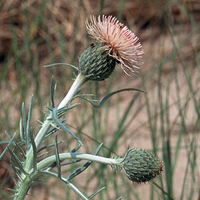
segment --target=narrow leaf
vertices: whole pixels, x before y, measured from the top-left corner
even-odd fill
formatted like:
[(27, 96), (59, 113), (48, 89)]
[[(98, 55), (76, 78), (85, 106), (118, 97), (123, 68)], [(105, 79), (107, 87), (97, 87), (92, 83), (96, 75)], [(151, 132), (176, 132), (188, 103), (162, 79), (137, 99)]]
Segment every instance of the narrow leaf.
[(87, 198), (90, 199), (91, 199), (101, 192), (101, 191), (105, 189), (107, 187), (103, 187), (101, 188), (94, 193)]
[(75, 135), (65, 126), (63, 124), (59, 119), (57, 113), (57, 108), (53, 108), (52, 112), (52, 116), (54, 121), (63, 131), (68, 132), (71, 136), (75, 138), (81, 146), (83, 145), (80, 139)]
[(49, 153), (47, 152), (45, 152), (39, 155), (37, 155), (37, 158), (40, 158), (45, 155)]
[(9, 135), (5, 130), (5, 134), (7, 134), (8, 135), (10, 140), (8, 144), (1, 154), (0, 157), (0, 161), (5, 154), (9, 148), (11, 144), (12, 144), (14, 140), (15, 135), (15, 133), (11, 139)]
[[(89, 161), (87, 162), (81, 167), (76, 170), (74, 171), (76, 172), (74, 172), (68, 176), (67, 180), (71, 180), (72, 179), (84, 171), (91, 165), (92, 161)], [(102, 142), (97, 148), (94, 153), (94, 155), (97, 155), (99, 151), (103, 144)]]
[(77, 97), (87, 101), (93, 105), (91, 106), (94, 106), (96, 108), (101, 108), (106, 101), (112, 96), (118, 93), (120, 93), (126, 91), (136, 91), (140, 92), (145, 93), (145, 92), (139, 89), (131, 88), (126, 88), (124, 89), (118, 90), (111, 93), (110, 93), (103, 98), (98, 105), (93, 102), (97, 100), (94, 100), (88, 99), (83, 96), (79, 95), (81, 96), (77, 96)]
[(140, 92), (145, 93), (145, 92), (139, 89), (131, 88), (127, 88), (119, 90), (118, 90), (114, 92), (110, 93), (104, 97), (98, 105), (95, 106), (98, 108), (102, 107), (102, 106), (109, 98), (115, 94), (126, 91), (136, 91)]
[(37, 169), (37, 150), (35, 142), (33, 136), (32, 129), (30, 129), (30, 137), (31, 143), (33, 150), (33, 168), (35, 172)]
[(29, 106), (28, 116), (27, 121), (26, 131), (28, 136), (27, 138), (29, 139), (29, 136), (30, 132), (29, 134), (30, 128), (30, 124), (32, 111), (33, 103), (33, 96), (32, 94)]
[(19, 128), (21, 141), (25, 144), (24, 134), (23, 130), (22, 119), (20, 119)]
[(0, 145), (7, 144), (10, 142), (8, 141), (0, 141)]
[(53, 78), (52, 76), (50, 89), (51, 103), (51, 107), (54, 108), (55, 107), (54, 103), (54, 99), (55, 87), (55, 83)]
[(21, 172), (25, 174), (26, 175), (28, 175), (28, 173), (24, 170), (20, 160), (19, 159), (10, 149), (11, 148), (8, 148), (9, 154), (10, 152), (11, 157), (13, 160), (15, 167), (17, 167), (20, 171)]
[(59, 65), (66, 65), (72, 67), (78, 71), (78, 68), (76, 66), (66, 63), (55, 63), (53, 64), (46, 65), (42, 66), (45, 67), (45, 68), (54, 66)]
[(25, 153), (19, 144), (16, 143), (16, 146), (22, 154), (24, 158), (26, 157)]
[(22, 112), (23, 126), (24, 131), (25, 141), (26, 153), (28, 151), (29, 147), (29, 139), (27, 131), (27, 127), (26, 118), (25, 110), (24, 103), (22, 103)]
[(58, 173), (58, 177), (61, 178), (61, 170), (60, 163), (59, 152), (58, 148), (57, 135), (55, 137), (55, 149), (56, 161)]
[[(40, 148), (38, 151), (39, 152), (47, 148), (54, 147), (55, 147), (55, 143), (51, 143), (53, 144), (46, 145)], [(64, 142), (64, 140), (61, 141), (57, 143), (58, 145)]]

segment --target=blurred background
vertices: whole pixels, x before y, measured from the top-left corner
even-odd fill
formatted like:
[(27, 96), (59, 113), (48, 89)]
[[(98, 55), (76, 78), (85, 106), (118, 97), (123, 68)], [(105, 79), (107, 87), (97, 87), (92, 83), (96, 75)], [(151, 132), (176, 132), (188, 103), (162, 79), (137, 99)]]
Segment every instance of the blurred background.
[[(58, 103), (64, 97), (75, 77), (75, 71), (67, 66), (57, 66), (49, 68), (43, 68), (44, 65), (56, 63), (68, 63), (78, 66), (78, 58), (83, 50), (93, 41), (87, 37), (85, 26), (85, 19), (92, 15), (111, 15), (116, 17), (133, 31), (139, 38), (145, 52), (144, 61), (139, 74), (127, 77), (118, 66), (111, 78), (103, 82), (87, 84), (82, 88), (82, 93), (95, 93), (94, 99), (100, 100), (107, 94), (118, 89), (132, 87), (144, 90), (146, 94), (131, 92), (125, 92), (112, 97), (100, 110), (94, 109), (86, 102), (82, 102), (78, 109), (74, 109), (67, 114), (66, 121), (71, 130), (81, 138), (84, 143), (83, 152), (92, 153), (100, 142), (105, 143), (100, 154), (109, 157), (116, 154), (123, 156), (128, 146), (139, 148), (149, 149), (163, 160), (164, 172), (152, 182), (145, 184), (135, 184), (129, 181), (122, 172), (116, 174), (110, 167), (93, 163), (91, 167), (72, 182), (88, 196), (101, 187), (106, 186), (105, 190), (94, 199), (115, 199), (121, 196), (127, 200), (156, 199), (169, 199), (192, 200), (200, 199), (200, 76), (200, 0), (66, 0), (0, 0), (0, 140), (6, 140), (5, 131), (12, 135), (16, 132), (19, 136), (19, 122), (21, 115), (21, 106), (23, 101), (27, 109), (32, 93), (34, 97), (34, 104), (32, 122), (34, 133), (39, 129), (40, 125), (37, 120), (43, 120), (47, 104), (50, 100), (50, 80), (53, 75), (57, 84), (55, 103)], [(57, 199), (78, 199), (70, 189), (57, 180), (44, 178), (42, 182), (35, 183), (26, 199), (52, 200)], [(0, 199), (10, 199), (12, 193), (5, 188), (14, 188), (14, 184), (8, 173), (14, 174), (9, 166), (9, 158), (7, 154), (0, 163)], [(69, 150), (74, 143), (71, 138), (65, 134), (61, 134), (61, 138), (67, 141), (60, 151)], [(67, 176), (75, 168), (71, 166), (65, 168), (63, 172)], [(0, 153), (5, 146), (1, 145)]]

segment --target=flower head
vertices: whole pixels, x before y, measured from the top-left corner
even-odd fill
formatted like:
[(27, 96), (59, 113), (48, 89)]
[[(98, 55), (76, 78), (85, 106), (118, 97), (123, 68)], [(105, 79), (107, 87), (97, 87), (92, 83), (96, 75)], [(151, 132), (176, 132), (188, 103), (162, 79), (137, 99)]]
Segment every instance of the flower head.
[(99, 43), (102, 44), (102, 48), (106, 50), (107, 50), (109, 56), (121, 63), (121, 67), (126, 74), (129, 75), (129, 72), (136, 72), (139, 67), (140, 61), (144, 52), (143, 51), (141, 44), (139, 43), (139, 39), (125, 26), (117, 20), (117, 18), (110, 16), (107, 17), (103, 15), (101, 20), (100, 15), (97, 20), (94, 16), (91, 17), (90, 22), (86, 19), (86, 26), (89, 36), (94, 39)]
[(95, 44), (97, 45), (92, 44), (83, 52), (79, 58), (79, 73), (80, 73), (89, 80), (97, 81), (101, 81), (104, 80), (109, 77), (112, 73), (115, 67), (116, 63), (115, 59), (114, 59), (107, 54), (107, 51), (104, 50), (100, 44)]
[(137, 183), (145, 182), (149, 181), (156, 177), (163, 171), (163, 166), (161, 161), (154, 155), (150, 152), (146, 150), (130, 149), (126, 154), (123, 161), (122, 162), (122, 168), (126, 174), (129, 179), (134, 182), (139, 182)]

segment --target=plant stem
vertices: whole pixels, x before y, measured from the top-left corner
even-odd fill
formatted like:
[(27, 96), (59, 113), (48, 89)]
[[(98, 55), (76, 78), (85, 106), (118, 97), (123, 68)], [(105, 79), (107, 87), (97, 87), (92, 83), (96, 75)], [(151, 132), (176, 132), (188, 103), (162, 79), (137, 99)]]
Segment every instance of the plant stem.
[[(120, 164), (123, 159), (123, 158), (114, 159), (110, 158), (107, 158), (99, 156), (89, 154), (79, 153), (60, 153), (59, 156), (59, 158), (61, 162), (65, 160), (66, 159), (79, 159), (92, 161), (100, 163), (109, 165)], [(40, 162), (39, 162), (37, 166), (38, 170), (41, 170), (47, 167), (51, 164), (55, 162), (56, 162), (56, 156), (54, 155), (49, 157), (48, 157), (43, 160)]]
[(20, 181), (19, 185), (20, 183), (20, 187), (17, 188), (17, 192), (15, 194), (14, 200), (24, 200), (30, 187), (31, 187), (32, 182), (36, 179), (37, 176), (39, 176), (39, 172), (37, 171), (34, 172), (25, 177), (26, 178), (21, 181)]
[[(17, 187), (15, 195), (14, 200), (23, 200), (25, 197), (29, 188), (30, 188), (31, 184), (36, 178), (40, 173), (38, 172), (40, 171), (33, 171), (32, 166), (33, 161), (34, 157), (33, 151), (33, 147), (31, 146), (26, 155), (26, 159), (24, 165), (24, 170), (29, 174), (27, 175), (21, 174), (21, 177), (18, 183), (18, 187)], [(67, 94), (61, 102), (58, 107), (58, 109), (60, 109), (66, 106), (67, 106), (74, 97), (76, 94), (78, 90), (87, 80), (83, 75), (79, 73)], [(38, 150), (44, 138), (48, 131), (51, 126), (52, 121), (53, 123), (52, 117), (52, 113), (50, 113), (43, 123), (41, 128), (37, 134), (34, 141), (35, 143), (36, 149)], [(45, 159), (43, 159), (48, 161), (46, 162), (40, 162), (44, 163), (48, 164), (49, 160)]]
[[(77, 91), (87, 80), (83, 75), (79, 73), (74, 82), (69, 90), (67, 94), (61, 102), (58, 107), (58, 109), (60, 109), (64, 107), (68, 104), (69, 104), (71, 100), (72, 100), (74, 96), (77, 92)], [(42, 125), (42, 126), (35, 138), (35, 144), (37, 149), (37, 151), (40, 146), (43, 140), (51, 125), (52, 121), (51, 112), (48, 117), (46, 119)], [(34, 158), (33, 154), (33, 150), (32, 145), (27, 153), (26, 160), (24, 167), (25, 171), (28, 172), (31, 170), (32, 166), (33, 158)]]
[[(40, 130), (36, 136), (35, 140), (35, 144), (38, 151), (38, 149), (41, 143), (49, 129), (51, 125), (52, 121), (53, 120), (47, 119), (50, 117), (47, 117), (47, 118), (42, 125), (41, 129)], [(34, 158), (32, 145), (27, 153), (26, 158), (25, 164), (24, 166), (24, 170), (27, 172), (29, 172), (31, 170), (32, 166), (33, 158)]]
[(79, 73), (71, 87), (69, 91), (65, 97), (61, 102), (58, 107), (58, 109), (60, 109), (66, 106), (72, 99), (76, 93), (79, 88), (87, 81), (86, 77)]
[[(33, 171), (23, 179), (19, 181), (19, 186), (17, 189), (16, 196), (15, 194), (14, 200), (24, 200), (27, 193), (33, 181), (40, 175), (40, 171), (47, 167), (51, 164), (55, 162), (56, 162), (56, 156), (54, 155), (49, 157), (48, 157), (41, 161), (37, 164), (37, 171)], [(65, 160), (66, 159), (79, 159), (93, 161), (104, 164), (111, 165), (119, 165), (123, 159), (123, 158), (114, 159), (110, 158), (107, 158), (99, 156), (89, 154), (79, 153), (62, 153), (58, 155), (61, 162)], [(77, 188), (73, 187), (73, 191), (74, 190)], [(74, 185), (70, 185), (71, 188)]]

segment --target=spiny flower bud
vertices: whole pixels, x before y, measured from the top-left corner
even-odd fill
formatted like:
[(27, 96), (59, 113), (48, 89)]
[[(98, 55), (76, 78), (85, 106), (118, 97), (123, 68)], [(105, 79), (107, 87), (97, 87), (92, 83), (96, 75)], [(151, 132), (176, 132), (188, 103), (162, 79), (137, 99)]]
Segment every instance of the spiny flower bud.
[(146, 150), (144, 150), (130, 149), (126, 154), (124, 159), (122, 162), (122, 168), (126, 174), (129, 179), (134, 182), (139, 182), (137, 183), (145, 182), (149, 181), (154, 178), (162, 172), (163, 170), (162, 162), (154, 155), (150, 152)]
[(112, 73), (115, 67), (116, 62), (117, 61), (110, 56), (109, 57), (107, 50), (103, 49), (102, 46), (103, 45), (95, 44), (97, 45), (92, 44), (91, 46), (84, 51), (81, 55), (79, 59), (79, 72), (90, 80), (99, 81), (101, 81), (109, 77)]

